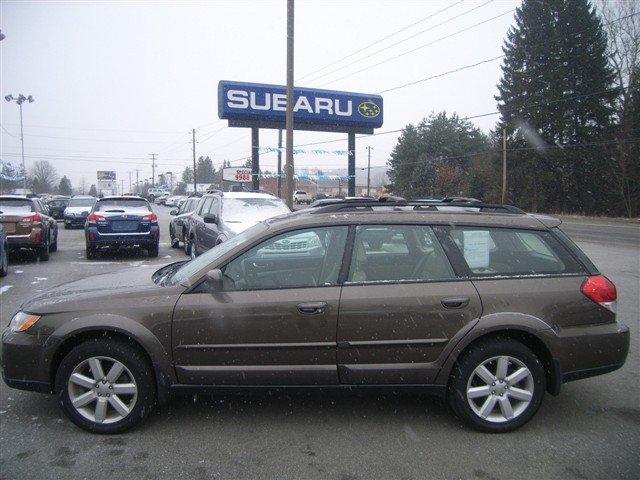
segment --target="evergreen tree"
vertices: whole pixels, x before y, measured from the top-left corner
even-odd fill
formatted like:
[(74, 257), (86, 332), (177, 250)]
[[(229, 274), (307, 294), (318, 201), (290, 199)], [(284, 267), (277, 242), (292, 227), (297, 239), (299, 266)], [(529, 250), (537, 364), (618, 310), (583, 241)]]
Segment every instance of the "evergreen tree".
[(68, 179), (65, 174), (61, 179), (57, 189), (58, 190), (58, 194), (66, 196), (71, 196), (73, 191), (71, 183), (69, 179)]
[(213, 164), (210, 158), (201, 156), (198, 159), (196, 166), (196, 179), (197, 183), (210, 183), (214, 181), (214, 177), (215, 171)]
[(88, 195), (96, 197), (97, 196), (97, 192), (96, 185), (92, 183), (89, 189)]
[(186, 184), (192, 184), (193, 182), (193, 170), (191, 167), (187, 167), (182, 171), (181, 181)]
[(486, 136), (469, 122), (461, 119), (455, 113), (448, 117), (445, 111), (428, 116), (416, 126), (410, 125), (405, 127), (391, 155), (389, 175), (391, 182), (390, 189), (393, 193), (409, 198), (432, 197), (467, 194), (469, 183), (469, 172), (473, 156), (487, 149), (488, 143)]
[(510, 200), (526, 208), (550, 211), (594, 212), (606, 210), (610, 201), (607, 197), (611, 187), (611, 162), (604, 153), (603, 143), (611, 138), (615, 93), (613, 86), (613, 74), (606, 57), (607, 39), (594, 9), (587, 0), (525, 0), (515, 13), (516, 24), (508, 33), (503, 50), (505, 54), (497, 98), (502, 119), (495, 136), (501, 136), (503, 127), (509, 136), (509, 170)]

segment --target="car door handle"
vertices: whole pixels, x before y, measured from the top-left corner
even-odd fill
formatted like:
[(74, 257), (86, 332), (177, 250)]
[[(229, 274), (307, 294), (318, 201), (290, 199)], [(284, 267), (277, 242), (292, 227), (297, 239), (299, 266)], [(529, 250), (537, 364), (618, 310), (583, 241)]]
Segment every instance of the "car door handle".
[(441, 300), (442, 305), (446, 308), (453, 309), (462, 308), (468, 305), (470, 300), (468, 297), (449, 297)]
[(297, 308), (300, 313), (306, 315), (315, 315), (320, 314), (324, 312), (327, 306), (327, 302), (309, 302), (307, 303), (302, 303), (297, 305)]

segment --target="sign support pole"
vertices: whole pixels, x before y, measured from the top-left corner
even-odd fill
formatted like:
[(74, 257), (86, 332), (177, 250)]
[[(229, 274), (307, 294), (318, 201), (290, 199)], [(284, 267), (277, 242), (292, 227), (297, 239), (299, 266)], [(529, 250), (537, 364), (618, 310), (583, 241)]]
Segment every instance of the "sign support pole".
[(258, 191), (260, 187), (259, 184), (259, 175), (260, 171), (259, 162), (259, 128), (253, 127), (251, 130), (252, 156), (251, 170), (252, 176), (252, 188), (254, 191)]
[(293, 91), (294, 77), (294, 0), (287, 0), (287, 40), (286, 44), (287, 48), (286, 95), (286, 115), (285, 119), (286, 131), (286, 203), (289, 208), (293, 210), (293, 194), (295, 182), (294, 176), (295, 170), (294, 166), (293, 143), (294, 115), (294, 95)]
[(277, 165), (277, 196), (282, 199), (282, 133), (282, 129), (278, 129), (278, 142)]
[(353, 197), (355, 196), (355, 158), (356, 154), (355, 147), (355, 132), (349, 132), (348, 135), (348, 196)]

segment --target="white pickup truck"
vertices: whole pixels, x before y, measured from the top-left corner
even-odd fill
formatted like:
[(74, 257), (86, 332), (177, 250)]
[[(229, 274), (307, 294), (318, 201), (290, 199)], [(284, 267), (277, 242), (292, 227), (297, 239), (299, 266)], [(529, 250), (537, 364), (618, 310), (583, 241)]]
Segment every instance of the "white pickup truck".
[(293, 199), (294, 203), (301, 204), (303, 203), (310, 204), (312, 200), (311, 197), (306, 191), (298, 190), (299, 191), (295, 191), (293, 195)]

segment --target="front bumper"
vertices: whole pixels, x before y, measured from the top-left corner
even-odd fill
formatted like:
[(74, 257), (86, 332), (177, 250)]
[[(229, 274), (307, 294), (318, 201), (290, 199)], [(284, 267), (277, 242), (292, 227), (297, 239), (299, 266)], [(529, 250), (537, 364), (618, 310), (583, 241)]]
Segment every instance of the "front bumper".
[(138, 245), (143, 246), (147, 246), (155, 244), (159, 241), (159, 226), (155, 225), (152, 225), (149, 232), (137, 233), (100, 233), (96, 227), (90, 227), (86, 229), (86, 234), (85, 234), (87, 242), (95, 246), (111, 246), (115, 245), (132, 246)]
[(629, 329), (625, 324), (617, 323), (598, 324), (563, 328), (554, 333), (546, 332), (545, 335), (553, 335), (549, 339), (548, 345), (552, 345), (552, 354), (557, 363), (562, 383), (603, 374), (616, 370), (623, 366), (628, 354), (630, 342), (630, 334)]
[(84, 226), (86, 221), (87, 216), (74, 216), (64, 215), (64, 222), (66, 226)]
[(16, 333), (6, 328), (2, 335), (2, 374), (4, 382), (10, 387), (18, 389), (48, 393), (52, 391), (51, 379), (45, 353), (45, 345), (50, 337), (45, 335), (33, 335), (26, 333)]

